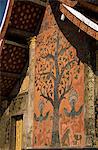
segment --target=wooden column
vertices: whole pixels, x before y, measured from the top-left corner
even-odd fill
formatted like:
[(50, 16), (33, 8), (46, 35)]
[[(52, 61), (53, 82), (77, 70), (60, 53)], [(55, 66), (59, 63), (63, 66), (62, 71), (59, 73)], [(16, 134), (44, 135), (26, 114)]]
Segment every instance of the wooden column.
[(26, 122), (26, 148), (28, 149), (32, 148), (33, 144), (32, 141), (33, 143), (33, 109), (34, 105), (33, 107), (34, 94), (34, 90), (35, 76), (35, 47), (36, 37), (34, 36), (31, 40), (29, 51), (29, 88), (28, 92), (27, 107)]

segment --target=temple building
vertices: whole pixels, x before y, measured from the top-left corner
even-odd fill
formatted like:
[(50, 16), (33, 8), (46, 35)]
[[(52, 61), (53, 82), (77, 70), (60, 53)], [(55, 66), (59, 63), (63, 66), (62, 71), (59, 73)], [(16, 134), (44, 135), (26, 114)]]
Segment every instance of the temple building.
[(0, 3), (0, 150), (21, 150), (44, 149), (79, 149), (98, 149), (98, 0), (1, 0)]

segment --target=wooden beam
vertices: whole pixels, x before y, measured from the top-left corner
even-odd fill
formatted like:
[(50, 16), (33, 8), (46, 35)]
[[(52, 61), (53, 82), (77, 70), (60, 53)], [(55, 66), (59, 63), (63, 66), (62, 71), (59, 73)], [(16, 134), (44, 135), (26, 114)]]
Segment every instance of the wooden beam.
[(86, 9), (88, 9), (96, 13), (98, 13), (98, 6), (95, 4), (90, 3), (82, 0), (78, 0), (78, 1), (82, 8), (83, 7)]
[(2, 71), (0, 71), (0, 77), (4, 76), (12, 78), (17, 78), (18, 79), (22, 77), (20, 76), (24, 76), (23, 75), (15, 73), (11, 73)]
[(33, 36), (33, 33), (32, 33), (18, 29), (9, 27), (7, 31), (7, 35), (10, 35), (8, 34), (12, 35), (16, 35), (16, 36), (28, 38)]
[(19, 47), (28, 49), (28, 46), (26, 45), (20, 44), (9, 40), (5, 40), (5, 43), (8, 44), (15, 46), (18, 46)]
[(80, 0), (82, 1), (94, 4), (96, 5), (97, 4), (98, 6), (98, 0)]
[(14, 0), (17, 1), (21, 1), (26, 2), (24, 1), (28, 2), (26, 1), (31, 2), (32, 2), (45, 7), (46, 5), (46, 1), (48, 0)]
[(7, 97), (2, 95), (2, 92), (0, 95), (0, 103), (1, 103), (3, 99), (5, 101), (9, 98)]

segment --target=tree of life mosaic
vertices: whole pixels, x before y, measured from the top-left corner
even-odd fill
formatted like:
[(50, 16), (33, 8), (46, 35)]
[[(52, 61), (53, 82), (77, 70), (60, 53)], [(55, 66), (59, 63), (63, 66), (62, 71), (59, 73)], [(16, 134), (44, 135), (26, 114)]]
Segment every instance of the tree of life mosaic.
[(37, 40), (36, 51), (36, 64), (35, 85), (34, 108), (34, 131), (33, 142), (35, 147), (42, 146), (42, 147), (47, 146), (53, 147), (68, 146), (66, 147), (73, 146), (79, 146), (84, 144), (84, 127), (83, 114), (84, 116), (83, 109), (84, 104), (83, 99), (83, 64), (79, 62), (78, 57), (77, 57), (75, 48), (68, 42), (62, 34), (62, 33), (57, 30), (50, 29), (49, 31), (46, 31), (38, 36)]

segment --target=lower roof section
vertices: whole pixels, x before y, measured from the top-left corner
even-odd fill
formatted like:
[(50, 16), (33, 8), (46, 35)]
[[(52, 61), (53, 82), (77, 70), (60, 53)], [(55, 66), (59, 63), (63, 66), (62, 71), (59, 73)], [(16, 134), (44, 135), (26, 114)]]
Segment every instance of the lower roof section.
[(72, 22), (78, 27), (89, 35), (93, 37), (94, 39), (98, 40), (98, 25), (83, 15), (79, 12), (72, 8), (64, 4), (61, 4), (60, 7), (61, 12)]

